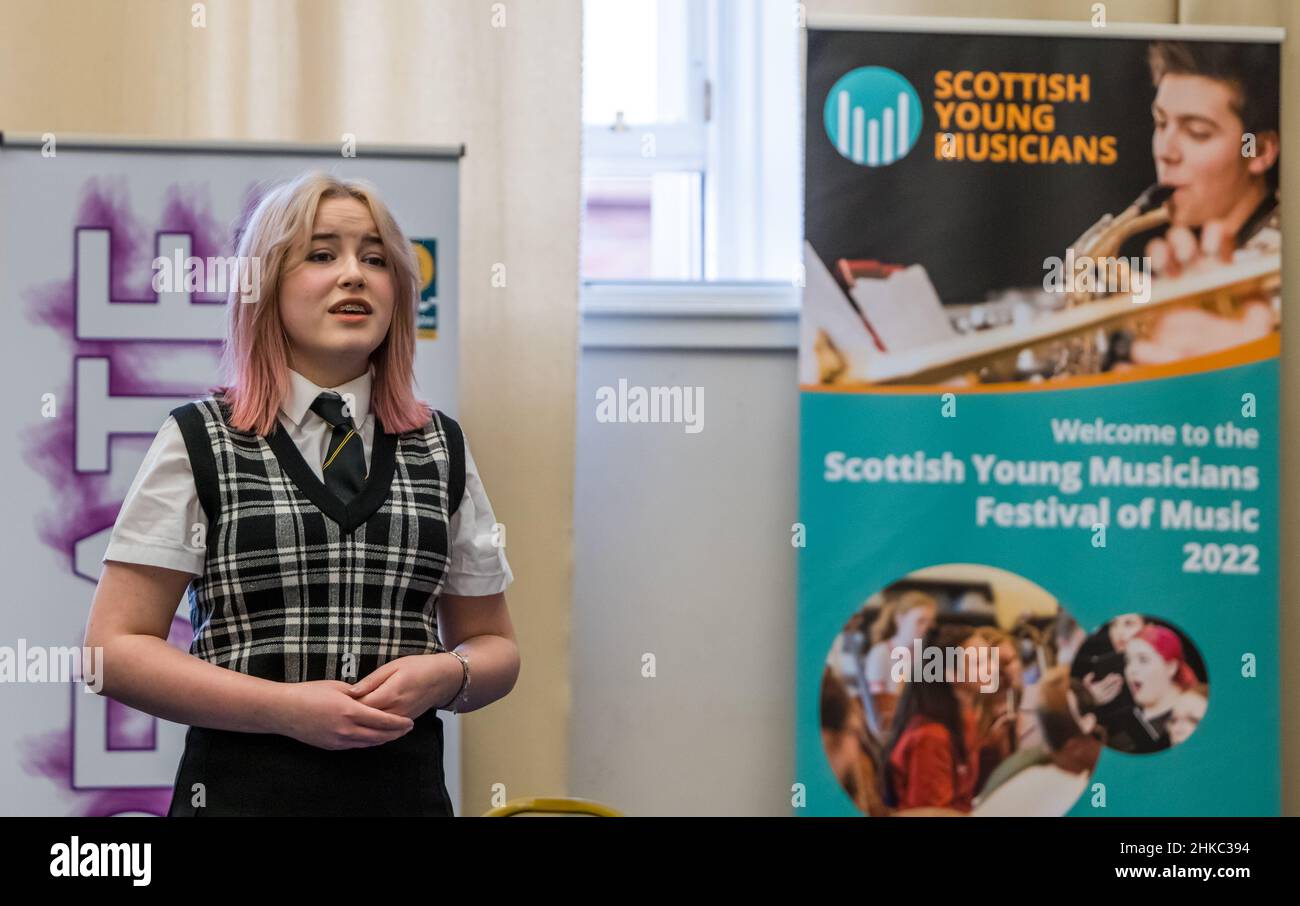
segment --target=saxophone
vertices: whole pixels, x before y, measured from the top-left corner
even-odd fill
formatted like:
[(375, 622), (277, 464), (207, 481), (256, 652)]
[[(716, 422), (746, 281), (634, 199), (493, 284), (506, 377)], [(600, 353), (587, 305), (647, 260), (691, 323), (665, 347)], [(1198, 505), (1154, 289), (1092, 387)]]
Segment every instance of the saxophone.
[[(1094, 269), (1101, 263), (1103, 268), (1114, 268), (1118, 286), (1130, 286), (1129, 263), (1118, 257), (1119, 250), (1131, 237), (1170, 223), (1170, 213), (1166, 203), (1174, 189), (1154, 182), (1118, 215), (1106, 214), (1069, 247), (1075, 258), (1087, 258)], [(1094, 374), (1103, 371), (1113, 359), (1115, 341), (1126, 345), (1131, 340), (1125, 332), (1117, 332), (1113, 337), (1102, 327), (1060, 345), (1054, 358), (1054, 371), (1059, 374)], [(1066, 307), (1070, 309), (1107, 295), (1107, 290), (1102, 288), (1089, 291), (1074, 291), (1066, 294)], [(1093, 286), (1104, 286), (1105, 280), (1097, 280)]]

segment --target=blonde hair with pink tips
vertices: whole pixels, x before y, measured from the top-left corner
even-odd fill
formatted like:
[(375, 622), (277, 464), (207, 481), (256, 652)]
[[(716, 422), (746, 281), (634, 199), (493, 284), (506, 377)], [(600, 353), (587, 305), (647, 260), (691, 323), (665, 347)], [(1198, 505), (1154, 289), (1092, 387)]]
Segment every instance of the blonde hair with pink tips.
[[(229, 316), (221, 363), (223, 386), (216, 388), (230, 405), (230, 426), (266, 437), (276, 428), (278, 411), (289, 390), (289, 342), (281, 320), (279, 291), (289, 252), (308, 239), (322, 198), (354, 198), (368, 207), (387, 255), (395, 289), (394, 311), (387, 335), (369, 357), (374, 369), (370, 406), (388, 433), (401, 433), (421, 427), (431, 419), (431, 408), (414, 396), (413, 379), (419, 270), (411, 245), (370, 182), (345, 179), (316, 170), (274, 187), (261, 198), (237, 234), (236, 258), (239, 268), (261, 267), (261, 281), (234, 280), (227, 301)], [(261, 287), (257, 300), (241, 301), (240, 283)]]

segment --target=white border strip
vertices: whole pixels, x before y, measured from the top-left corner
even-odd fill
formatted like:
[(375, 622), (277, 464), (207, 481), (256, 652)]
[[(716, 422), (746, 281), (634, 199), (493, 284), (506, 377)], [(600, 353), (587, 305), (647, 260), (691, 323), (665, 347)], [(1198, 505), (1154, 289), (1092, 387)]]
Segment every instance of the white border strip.
[(615, 282), (587, 281), (581, 286), (579, 343), (582, 349), (689, 350), (719, 349), (796, 352), (799, 344), (800, 287), (783, 283), (740, 283)]
[(617, 281), (586, 280), (582, 284), (580, 294), (580, 313), (584, 316), (607, 317), (682, 317), (758, 318), (796, 316), (800, 313), (800, 288), (792, 283), (764, 282), (743, 283), (739, 282)]
[(1117, 38), (1157, 38), (1275, 43), (1283, 43), (1286, 29), (1280, 27), (1189, 24), (1116, 22), (1097, 28), (1087, 21), (925, 17), (915, 16), (880, 16), (824, 13), (807, 16), (806, 29), (911, 32), (946, 32), (971, 34)]
[[(222, 153), (226, 154), (331, 156), (343, 159), (339, 144), (209, 140), (171, 140), (120, 136), (65, 133), (54, 131), (59, 150), (86, 150), (177, 153)], [(458, 159), (465, 155), (465, 146), (440, 146), (373, 144), (357, 141), (357, 159), (382, 157), (387, 158)], [(44, 143), (42, 135), (33, 133), (0, 132), (0, 150), (41, 148)]]

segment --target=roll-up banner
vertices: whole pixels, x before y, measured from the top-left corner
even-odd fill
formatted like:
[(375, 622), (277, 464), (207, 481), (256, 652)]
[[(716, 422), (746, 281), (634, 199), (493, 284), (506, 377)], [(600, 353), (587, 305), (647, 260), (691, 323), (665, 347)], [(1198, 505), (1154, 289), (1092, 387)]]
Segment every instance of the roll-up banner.
[[(420, 397), (454, 416), (457, 408), (458, 185), (461, 148), (361, 146), (345, 157), (338, 147), (259, 143), (190, 143), (9, 133), (0, 142), (0, 255), (7, 319), (0, 369), (10, 402), (9, 443), (1, 445), (8, 530), (0, 553), (6, 595), (0, 613), (0, 812), (24, 815), (166, 814), (187, 728), (142, 713), (91, 691), (76, 678), (89, 671), (80, 646), (110, 530), (145, 453), (172, 408), (204, 395), (218, 380), (217, 362), (226, 321), (227, 278), (234, 272), (234, 230), (269, 186), (313, 169), (372, 182), (413, 244), (421, 267), (416, 373)], [(459, 802), (459, 733), (455, 719), (447, 720), (446, 769), (449, 792)], [(188, 600), (181, 600), (168, 640), (186, 650), (192, 637)]]
[(811, 19), (806, 32), (805, 251), (800, 360), (801, 406), (797, 716), (797, 815), (1272, 815), (1280, 812), (1278, 519), (1280, 259), (1280, 30), (945, 20)]

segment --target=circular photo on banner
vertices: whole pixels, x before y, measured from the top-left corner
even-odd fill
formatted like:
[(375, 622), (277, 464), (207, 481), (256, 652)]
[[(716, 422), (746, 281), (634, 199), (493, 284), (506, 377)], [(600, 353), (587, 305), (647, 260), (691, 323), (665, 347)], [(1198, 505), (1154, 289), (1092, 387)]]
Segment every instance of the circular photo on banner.
[(1103, 742), (1093, 697), (1085, 683), (1071, 675), (1070, 662), (1085, 640), (1083, 631), (1051, 593), (1021, 576), (990, 566), (954, 563), (912, 571), (873, 594), (851, 614), (831, 644), (822, 678), (820, 707), (822, 742), (829, 765), (846, 793), (864, 814), (875, 816), (1062, 816), (1086, 791)]
[(1080, 632), (1078, 648), (1071, 665), (1071, 677), (1084, 684), (1096, 704), (1096, 714), (1107, 746), (1121, 752), (1143, 754), (1162, 751), (1185, 742), (1195, 731), (1208, 709), (1208, 674), (1200, 652), (1184, 632), (1167, 621), (1145, 614), (1129, 613), (1116, 616), (1084, 639)]

